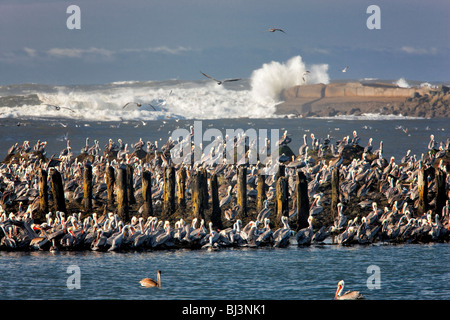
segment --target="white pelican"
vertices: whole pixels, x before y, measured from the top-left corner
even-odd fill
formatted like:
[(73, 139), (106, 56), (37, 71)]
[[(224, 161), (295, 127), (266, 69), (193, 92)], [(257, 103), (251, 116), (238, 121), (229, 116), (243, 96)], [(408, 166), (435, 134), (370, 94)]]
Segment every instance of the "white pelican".
[(151, 278), (143, 278), (139, 283), (144, 287), (156, 287), (161, 288), (161, 271), (159, 270), (157, 270), (157, 281)]
[(340, 280), (338, 284), (337, 290), (335, 294), (335, 300), (349, 300), (364, 299), (364, 296), (358, 291), (347, 291), (346, 293), (342, 294), (342, 293), (344, 286), (344, 280)]

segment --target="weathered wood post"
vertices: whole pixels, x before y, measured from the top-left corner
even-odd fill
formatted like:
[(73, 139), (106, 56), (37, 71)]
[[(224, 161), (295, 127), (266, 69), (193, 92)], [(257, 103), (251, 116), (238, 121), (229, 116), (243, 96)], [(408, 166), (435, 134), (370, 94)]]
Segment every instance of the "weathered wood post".
[(83, 189), (84, 193), (83, 198), (83, 205), (85, 212), (89, 212), (92, 211), (92, 207), (93, 183), (92, 167), (90, 164), (86, 164), (84, 168), (83, 177)]
[(260, 174), (258, 174), (257, 179), (257, 212), (260, 212), (264, 207), (264, 202), (267, 198), (266, 193), (266, 189), (267, 187), (265, 181), (265, 176)]
[(115, 171), (113, 167), (112, 166), (108, 166), (106, 169), (106, 173), (107, 195), (107, 205), (109, 206), (113, 206), (114, 204), (114, 193), (115, 175)]
[(418, 173), (418, 192), (419, 196), (418, 203), (418, 215), (422, 215), (426, 213), (428, 209), (427, 192), (428, 192), (427, 173), (425, 169), (421, 166)]
[(289, 214), (289, 210), (288, 199), (289, 201), (288, 181), (286, 177), (282, 176), (280, 176), (277, 181), (276, 184), (276, 192), (277, 214), (277, 223), (279, 224), (281, 221), (281, 217), (284, 216), (288, 216)]
[(164, 210), (165, 214), (171, 214), (176, 211), (175, 210), (175, 170), (173, 166), (169, 166), (171, 167), (166, 167), (164, 170), (164, 197), (163, 195), (164, 203)]
[(202, 177), (203, 181), (203, 203), (204, 209), (208, 209), (209, 207), (209, 202), (208, 183), (208, 174), (206, 169), (205, 168), (201, 168)]
[[(281, 177), (285, 177), (285, 166), (283, 164), (279, 164), (278, 167), (277, 173), (275, 175), (275, 184), (277, 184), (278, 179)], [(275, 201), (275, 207), (274, 205), (275, 211), (276, 212), (278, 212), (278, 201)]]
[(134, 195), (134, 183), (133, 179), (134, 169), (132, 165), (127, 165), (126, 168), (127, 189), (128, 203), (130, 205), (137, 203)]
[(339, 170), (338, 168), (334, 168), (331, 173), (331, 190), (332, 188), (331, 197), (331, 212), (333, 217), (337, 217), (338, 215), (337, 205), (339, 202), (339, 195), (340, 197), (339, 188)]
[(308, 220), (309, 214), (309, 209), (308, 184), (307, 179), (305, 175), (302, 171), (297, 171), (296, 184), (297, 182), (296, 190), (297, 196), (296, 200), (297, 210), (297, 231), (301, 229), (305, 228), (309, 226)]
[(39, 185), (39, 197), (40, 203), (39, 208), (41, 212), (45, 215), (49, 212), (48, 189), (48, 185), (47, 181), (48, 179), (48, 175), (47, 171), (43, 169), (39, 169), (38, 183)]
[(223, 229), (222, 219), (221, 216), (221, 212), (219, 196), (218, 191), (218, 183), (217, 176), (216, 174), (212, 174), (210, 178), (211, 197), (211, 201), (212, 209), (210, 220), (213, 224), (214, 229)]
[(244, 166), (239, 166), (237, 174), (238, 174), (237, 181), (237, 204), (239, 208), (238, 216), (241, 220), (247, 216), (247, 168)]
[(151, 184), (151, 172), (147, 170), (146, 170), (142, 172), (142, 193), (144, 202), (143, 204), (143, 208), (142, 217), (145, 219), (149, 218), (148, 217), (153, 215), (152, 197)]
[(447, 199), (446, 198), (446, 173), (442, 170), (438, 168), (437, 167), (435, 172), (436, 194), (436, 201), (435, 213), (439, 215), (442, 219), (442, 210), (445, 205)]
[(193, 217), (199, 219), (203, 219), (205, 218), (204, 213), (204, 204), (203, 206), (204, 201), (203, 198), (204, 194), (203, 190), (204, 186), (203, 187), (204, 182), (203, 175), (200, 171), (196, 171), (193, 176), (191, 189), (191, 193), (193, 213)]
[(130, 220), (129, 215), (128, 193), (127, 182), (127, 172), (126, 167), (122, 166), (117, 170), (116, 188), (117, 206), (117, 212), (121, 220), (125, 223)]
[(62, 183), (62, 178), (60, 173), (57, 169), (53, 168), (52, 168), (50, 172), (50, 177), (52, 185), (52, 192), (55, 212), (59, 211), (67, 213), (67, 212), (64, 195), (64, 189)]
[(180, 209), (184, 210), (186, 206), (186, 168), (182, 166), (178, 172), (178, 205)]

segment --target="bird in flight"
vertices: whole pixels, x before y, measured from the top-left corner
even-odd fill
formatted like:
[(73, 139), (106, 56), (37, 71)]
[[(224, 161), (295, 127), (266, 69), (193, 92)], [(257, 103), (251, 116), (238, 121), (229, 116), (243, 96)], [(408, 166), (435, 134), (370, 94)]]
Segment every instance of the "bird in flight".
[(306, 82), (306, 76), (311, 72), (308, 70), (304, 72), (302, 76), (302, 79), (305, 84)]
[(226, 82), (230, 82), (242, 80), (240, 78), (228, 79), (222, 80), (218, 80), (200, 71), (202, 75), (203, 75), (208, 78), (214, 80), (219, 85), (220, 85)]
[(58, 111), (62, 109), (61, 108), (70, 110), (71, 112), (75, 112), (75, 111), (68, 107), (63, 107), (55, 105), (47, 104), (45, 104), (49, 107), (51, 107), (56, 108), (54, 109)]
[[(134, 104), (138, 107), (141, 107), (142, 105), (141, 103), (135, 102), (130, 102), (126, 103), (123, 107), (124, 108), (128, 106), (130, 104)], [(155, 111), (157, 111), (155, 107), (153, 105), (149, 104), (148, 105)]]
[(278, 31), (281, 32), (286, 33), (285, 31), (279, 28), (270, 28), (267, 30), (265, 31), (274, 32)]
[(349, 67), (347, 65), (343, 70), (342, 68), (342, 72), (345, 72), (343, 73), (347, 72), (347, 71)]

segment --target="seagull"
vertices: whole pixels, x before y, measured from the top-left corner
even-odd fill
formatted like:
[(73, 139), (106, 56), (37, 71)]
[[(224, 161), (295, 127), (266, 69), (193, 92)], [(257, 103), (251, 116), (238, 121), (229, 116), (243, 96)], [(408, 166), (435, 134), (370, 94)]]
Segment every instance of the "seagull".
[(342, 72), (345, 72), (343, 73), (347, 72), (347, 71), (349, 67), (347, 65), (343, 70), (342, 68)]
[(306, 78), (305, 78), (310, 72), (308, 69), (307, 71), (303, 73), (302, 78), (303, 82), (306, 83)]
[[(141, 103), (135, 102), (130, 102), (126, 103), (123, 107), (124, 108), (128, 106), (130, 104), (134, 104), (138, 107), (141, 107), (142, 105)], [(153, 105), (149, 104), (148, 105), (155, 111), (157, 111), (155, 107)]]
[(61, 108), (70, 110), (71, 112), (75, 112), (75, 111), (68, 107), (63, 107), (55, 105), (47, 104), (45, 104), (46, 106), (55, 108), (55, 110), (59, 111)]
[(285, 33), (287, 33), (285, 31), (279, 28), (270, 28), (267, 30), (265, 31), (274, 32), (279, 31)]
[(203, 76), (204, 74), (204, 76), (217, 82), (218, 86), (219, 85), (223, 84), (221, 83), (230, 82), (242, 80), (240, 78), (228, 79), (222, 80), (218, 80), (200, 71)]

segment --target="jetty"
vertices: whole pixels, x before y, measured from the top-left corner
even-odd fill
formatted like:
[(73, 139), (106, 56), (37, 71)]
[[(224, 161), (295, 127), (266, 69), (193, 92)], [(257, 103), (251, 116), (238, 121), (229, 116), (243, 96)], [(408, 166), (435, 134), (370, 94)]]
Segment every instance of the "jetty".
[[(174, 164), (170, 152), (176, 143), (170, 139), (161, 148), (149, 142), (146, 149), (142, 140), (133, 145), (131, 151), (111, 139), (101, 151), (98, 140), (92, 146), (86, 145), (77, 156), (69, 150), (62, 150), (59, 156), (46, 157), (45, 143), (39, 141), (32, 147), (28, 141), (14, 144), (0, 166), (0, 250), (86, 250), (107, 251), (182, 248), (206, 248), (215, 250), (224, 247), (249, 247), (324, 244), (351, 245), (365, 245), (378, 242), (397, 243), (449, 242), (450, 238), (449, 196), (450, 192), (450, 140), (438, 142), (431, 135), (428, 150), (419, 158), (407, 151), (402, 159), (384, 159), (382, 140), (378, 149), (372, 145), (372, 138), (364, 145), (354, 131), (336, 142), (327, 137), (303, 136), (304, 143), (296, 153), (288, 147), (291, 140), (301, 138), (284, 136), (276, 163), (250, 164), (247, 160), (234, 164), (212, 161), (208, 156), (190, 164)], [(274, 174), (264, 175), (269, 167)]]

